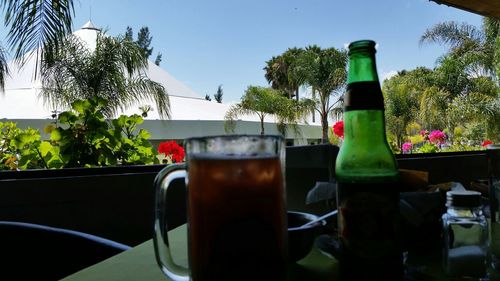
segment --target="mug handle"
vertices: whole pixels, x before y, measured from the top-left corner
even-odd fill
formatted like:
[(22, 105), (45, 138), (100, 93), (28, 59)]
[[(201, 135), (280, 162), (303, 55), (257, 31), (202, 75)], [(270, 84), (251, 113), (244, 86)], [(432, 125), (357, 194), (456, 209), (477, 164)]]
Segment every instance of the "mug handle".
[(153, 237), (154, 246), (156, 259), (158, 264), (165, 275), (175, 281), (189, 281), (189, 269), (175, 263), (172, 257), (168, 237), (168, 229), (167, 217), (164, 210), (167, 202), (167, 190), (174, 180), (182, 178), (186, 179), (187, 173), (185, 164), (172, 164), (160, 170), (154, 181), (154, 185), (156, 193), (155, 200), (155, 219)]

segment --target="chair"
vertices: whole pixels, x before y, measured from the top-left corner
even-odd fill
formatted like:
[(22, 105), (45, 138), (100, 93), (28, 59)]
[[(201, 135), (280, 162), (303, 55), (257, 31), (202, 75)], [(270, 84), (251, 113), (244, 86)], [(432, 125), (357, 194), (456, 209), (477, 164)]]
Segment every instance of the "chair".
[(107, 239), (76, 231), (29, 223), (8, 221), (0, 221), (0, 279), (17, 280), (58, 280), (82, 269), (129, 249), (130, 247)]

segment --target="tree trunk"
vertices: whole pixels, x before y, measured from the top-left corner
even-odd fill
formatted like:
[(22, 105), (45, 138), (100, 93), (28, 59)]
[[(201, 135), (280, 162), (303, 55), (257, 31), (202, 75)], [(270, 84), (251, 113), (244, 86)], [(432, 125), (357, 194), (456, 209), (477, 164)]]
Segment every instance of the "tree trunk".
[(299, 91), (298, 87), (295, 91), (296, 99), (297, 103), (299, 100)]
[(264, 135), (264, 118), (262, 117), (260, 118), (261, 130), (261, 135)]
[(322, 143), (328, 143), (328, 118), (327, 120), (328, 115), (327, 113), (323, 113), (321, 116), (322, 134)]
[[(313, 86), (312, 88), (312, 98), (315, 102), (316, 98), (316, 90)], [(315, 110), (313, 107), (312, 112), (312, 121), (314, 124), (315, 120)]]

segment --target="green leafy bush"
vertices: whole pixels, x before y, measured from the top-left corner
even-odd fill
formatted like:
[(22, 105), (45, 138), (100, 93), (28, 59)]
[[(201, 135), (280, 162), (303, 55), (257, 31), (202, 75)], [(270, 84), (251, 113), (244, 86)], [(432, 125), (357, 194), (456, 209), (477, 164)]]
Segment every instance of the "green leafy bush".
[(84, 100), (79, 100), (72, 103), (72, 110), (60, 113), (56, 124), (49, 124), (45, 130), (50, 136), (50, 141), (42, 141), (38, 130), (29, 128), (24, 130), (17, 128), (16, 124), (11, 122), (0, 123), (0, 169), (7, 170), (27, 169), (108, 166), (113, 165), (131, 165), (159, 163), (156, 152), (148, 140), (151, 135), (145, 130), (136, 127), (143, 123), (143, 118), (138, 115), (127, 116), (123, 115), (117, 119), (110, 121), (105, 119), (103, 112), (105, 101), (99, 98)]
[(143, 122), (142, 116), (136, 115), (128, 116), (122, 115), (117, 119), (110, 122), (105, 119), (103, 112), (105, 100), (98, 98), (91, 98), (93, 99), (75, 101), (72, 105), (73, 111), (67, 111), (59, 114), (58, 123), (62, 125), (51, 131), (51, 140), (60, 147), (61, 154), (66, 167), (83, 167), (117, 165), (130, 164), (151, 164), (158, 163), (156, 156), (156, 152), (151, 145), (148, 140), (150, 136), (148, 132), (141, 128), (137, 133), (137, 126)]
[(10, 122), (0, 123), (0, 169), (5, 170), (33, 169), (48, 168), (59, 168), (63, 166), (59, 153), (59, 148), (54, 146), (49, 142), (40, 140), (40, 131), (30, 128), (24, 130), (17, 128), (16, 123)]
[(439, 148), (434, 144), (427, 142), (420, 147), (415, 151), (418, 153), (434, 153), (439, 151)]

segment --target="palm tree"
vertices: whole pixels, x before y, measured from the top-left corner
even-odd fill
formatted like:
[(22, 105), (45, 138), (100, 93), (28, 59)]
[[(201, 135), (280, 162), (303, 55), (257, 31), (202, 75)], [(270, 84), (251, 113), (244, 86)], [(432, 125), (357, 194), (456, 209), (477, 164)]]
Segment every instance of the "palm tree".
[[(346, 67), (347, 65), (347, 52), (335, 49), (335, 48), (322, 49), (317, 46), (308, 46), (298, 59), (293, 75), (299, 77), (319, 95), (310, 101), (314, 104), (315, 109), (319, 114), (321, 119), (322, 131), (322, 142), (328, 142), (328, 114), (332, 112), (338, 112), (334, 109), (339, 109), (343, 101), (343, 96), (341, 93), (346, 81), (347, 75)], [(330, 99), (332, 95), (337, 95), (337, 100), (331, 104)]]
[(155, 102), (160, 116), (170, 118), (169, 99), (163, 86), (149, 79), (144, 72), (148, 63), (143, 54), (143, 50), (135, 43), (123, 37), (109, 37), (102, 33), (98, 33), (95, 50), (89, 49), (87, 45), (74, 35), (69, 35), (63, 42), (63, 47), (54, 52), (46, 52), (42, 64), (42, 81), (43, 85), (41, 95), (46, 103), (50, 104), (53, 108), (67, 107), (76, 100), (97, 97), (104, 99), (107, 104), (105, 111), (106, 117), (113, 117), (117, 112), (135, 104), (147, 101)]
[[(487, 134), (497, 140), (500, 130), (498, 123), (500, 117), (499, 112), (500, 91), (498, 89), (500, 77), (500, 20), (487, 17), (484, 17), (481, 29), (465, 23), (448, 22), (440, 23), (429, 29), (422, 35), (420, 43), (438, 43), (450, 47), (448, 54), (438, 60), (440, 66), (434, 70), (435, 83), (440, 89), (426, 95), (422, 96), (421, 106), (437, 106), (445, 116), (441, 115), (440, 119), (447, 119), (449, 128), (458, 123), (467, 127), (467, 123), (484, 122)], [(429, 116), (430, 110), (421, 107), (421, 117), (425, 115)], [(442, 109), (447, 106), (446, 112)]]
[[(471, 124), (480, 124), (483, 137), (492, 140), (496, 143), (500, 141), (500, 97), (495, 93), (490, 92), (482, 87), (475, 87), (471, 93), (461, 95), (454, 98), (450, 103), (447, 109), (448, 118), (453, 125), (459, 125), (467, 127)], [(480, 84), (494, 83), (492, 82), (488, 82), (484, 76)]]
[[(278, 57), (273, 57), (268, 61), (266, 63), (266, 67), (264, 67), (265, 73), (265, 77), (270, 84), (273, 89), (287, 89), (287, 65), (282, 56), (276, 56)], [(291, 94), (287, 92), (288, 97), (291, 98)]]
[(449, 54), (460, 59), (468, 64), (472, 74), (479, 75), (495, 75), (495, 51), (495, 44), (499, 34), (500, 26), (500, 20), (486, 17), (484, 17), (482, 26), (480, 29), (472, 25), (465, 23), (459, 23), (452, 21), (439, 23), (429, 29), (421, 36), (420, 43), (436, 43), (450, 46)]
[(304, 103), (298, 103), (283, 96), (282, 93), (277, 90), (267, 87), (249, 86), (242, 97), (240, 103), (232, 105), (225, 115), (225, 129), (230, 132), (235, 130), (235, 120), (242, 115), (256, 114), (259, 117), (261, 130), (261, 134), (265, 134), (264, 127), (264, 121), (266, 117), (270, 115), (275, 117), (278, 121), (278, 128), (281, 129), (281, 133), (286, 134), (286, 125), (291, 125), (298, 133), (296, 125), (298, 120), (304, 117), (305, 113), (309, 111)]
[(435, 86), (427, 88), (424, 92), (420, 100), (420, 110), (418, 114), (419, 119), (424, 128), (435, 129), (444, 128), (448, 127), (446, 110), (449, 103), (450, 97), (449, 93)]
[[(7, 36), (9, 48), (13, 50), (15, 59), (22, 66), (27, 59), (26, 54), (36, 54), (38, 62), (45, 51), (56, 50), (62, 47), (60, 43), (66, 35), (71, 33), (72, 25), (72, 18), (74, 14), (73, 0), (35, 0), (31, 1), (23, 0), (0, 0), (0, 7), (5, 11), (4, 24), (10, 29)], [(5, 78), (8, 73), (5, 50), (0, 47), (0, 90), (3, 91)], [(36, 64), (35, 71), (36, 75), (39, 66)], [(34, 52), (30, 51), (37, 50)]]
[(288, 83), (290, 90), (295, 97), (297, 102), (299, 101), (299, 88), (303, 85), (305, 81), (303, 77), (293, 75), (295, 67), (297, 67), (298, 59), (304, 51), (304, 49), (298, 48), (289, 48), (283, 55), (289, 63), (288, 71), (287, 75)]
[(266, 66), (264, 69), (266, 72), (265, 77), (270, 84), (272, 88), (285, 92), (290, 99), (295, 96), (296, 100), (299, 101), (299, 87), (303, 84), (303, 80), (299, 77), (292, 74), (297, 63), (297, 60), (304, 51), (303, 49), (297, 48), (290, 48), (278, 57), (274, 57), (270, 60), (266, 62)]

